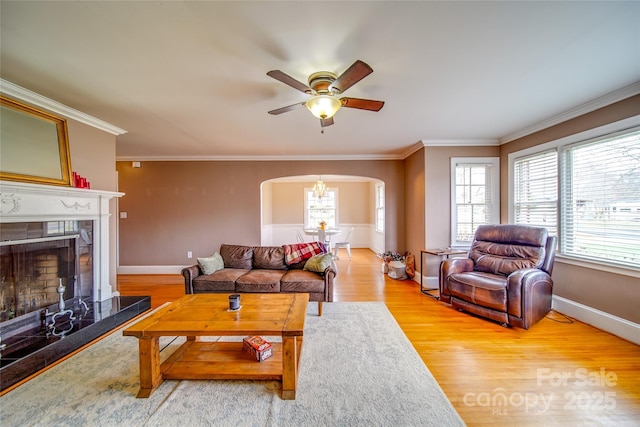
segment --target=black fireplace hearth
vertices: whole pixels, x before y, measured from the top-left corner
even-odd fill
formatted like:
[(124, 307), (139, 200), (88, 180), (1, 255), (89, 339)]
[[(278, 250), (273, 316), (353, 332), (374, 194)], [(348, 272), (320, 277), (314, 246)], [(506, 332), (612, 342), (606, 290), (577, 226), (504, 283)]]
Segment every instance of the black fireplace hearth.
[[(26, 328), (22, 327), (18, 334), (12, 334), (0, 326), (0, 335), (3, 339), (0, 343), (0, 392), (27, 378), (31, 375), (49, 366), (65, 356), (123, 324), (151, 308), (150, 296), (117, 296), (108, 300), (96, 303), (76, 301), (75, 306), (68, 306), (67, 311), (74, 313), (56, 320), (56, 329), (49, 327), (51, 316), (45, 316), (33, 322), (32, 327)], [(69, 319), (71, 315), (75, 316), (74, 320)]]

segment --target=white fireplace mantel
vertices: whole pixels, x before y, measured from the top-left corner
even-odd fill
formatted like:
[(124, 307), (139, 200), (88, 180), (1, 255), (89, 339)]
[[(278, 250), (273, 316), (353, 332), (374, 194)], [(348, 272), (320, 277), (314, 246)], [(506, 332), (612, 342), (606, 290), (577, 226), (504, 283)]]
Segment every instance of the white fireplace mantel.
[(4, 181), (0, 181), (0, 222), (5, 223), (76, 220), (89, 220), (94, 221), (93, 234), (93, 254), (94, 266), (93, 270), (94, 296), (94, 301), (103, 301), (111, 298), (113, 294), (113, 289), (110, 283), (109, 252), (109, 201), (116, 197), (122, 197), (124, 193), (56, 186)]

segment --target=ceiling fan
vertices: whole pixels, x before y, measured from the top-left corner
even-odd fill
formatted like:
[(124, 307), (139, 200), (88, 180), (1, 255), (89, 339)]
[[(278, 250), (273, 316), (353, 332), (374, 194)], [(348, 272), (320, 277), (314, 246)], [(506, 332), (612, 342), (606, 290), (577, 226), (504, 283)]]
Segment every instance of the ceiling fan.
[(333, 117), (341, 107), (346, 107), (378, 112), (384, 105), (383, 101), (347, 97), (339, 98), (335, 96), (342, 93), (371, 73), (373, 69), (362, 61), (358, 60), (339, 76), (329, 71), (322, 71), (311, 74), (308, 79), (308, 86), (279, 70), (268, 71), (267, 75), (300, 91), (313, 96), (309, 100), (273, 110), (267, 113), (274, 115), (281, 114), (303, 106), (307, 107), (312, 114), (320, 119), (321, 127), (329, 126), (334, 124)]

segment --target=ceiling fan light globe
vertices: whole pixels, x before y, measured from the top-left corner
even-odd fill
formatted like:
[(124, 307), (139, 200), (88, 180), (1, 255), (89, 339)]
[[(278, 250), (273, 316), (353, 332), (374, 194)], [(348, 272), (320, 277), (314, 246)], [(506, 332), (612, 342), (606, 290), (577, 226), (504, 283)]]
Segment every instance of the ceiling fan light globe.
[(320, 119), (325, 119), (333, 117), (342, 105), (340, 100), (330, 95), (318, 95), (311, 98), (306, 102), (306, 106), (311, 113), (315, 116)]

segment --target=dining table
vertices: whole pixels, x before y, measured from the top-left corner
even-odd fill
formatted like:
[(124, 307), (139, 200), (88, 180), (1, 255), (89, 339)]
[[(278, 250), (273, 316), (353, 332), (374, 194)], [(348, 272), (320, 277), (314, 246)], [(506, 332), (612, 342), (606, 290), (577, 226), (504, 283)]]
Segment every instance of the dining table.
[(331, 236), (339, 234), (343, 231), (337, 228), (328, 228), (323, 230), (319, 227), (316, 228), (307, 228), (303, 229), (305, 234), (314, 236), (318, 236), (317, 241), (323, 242), (329, 247), (327, 248), (330, 254), (331, 252)]

